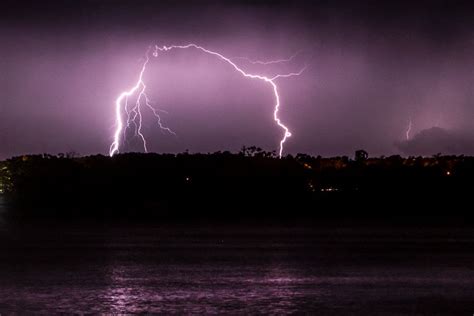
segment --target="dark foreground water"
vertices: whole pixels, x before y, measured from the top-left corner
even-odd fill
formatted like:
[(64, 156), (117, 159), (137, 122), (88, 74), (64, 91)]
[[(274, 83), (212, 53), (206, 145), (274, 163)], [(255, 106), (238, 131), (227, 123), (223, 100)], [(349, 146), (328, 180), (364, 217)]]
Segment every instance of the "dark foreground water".
[(367, 228), (344, 226), (316, 228), (287, 225), (222, 226), (216, 225), (191, 226), (121, 225), (104, 226), (98, 225), (58, 227), (51, 224), (43, 224), (43, 228), (5, 225), (0, 233), (0, 314), (7, 314), (11, 312), (26, 313), (177, 313), (274, 314), (308, 312), (314, 314), (360, 315), (381, 314), (394, 315), (407, 314), (444, 315), (449, 314), (470, 315), (474, 314), (474, 234), (471, 228)]

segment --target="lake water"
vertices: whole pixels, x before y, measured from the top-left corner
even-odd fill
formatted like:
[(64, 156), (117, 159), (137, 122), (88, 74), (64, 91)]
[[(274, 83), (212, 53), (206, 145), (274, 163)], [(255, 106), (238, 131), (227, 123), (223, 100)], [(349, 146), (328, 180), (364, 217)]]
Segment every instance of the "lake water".
[(474, 234), (471, 229), (401, 228), (302, 227), (257, 225), (251, 226), (186, 226), (118, 225), (108, 226), (94, 225), (56, 228), (54, 224), (42, 224), (43, 228), (4, 225), (0, 233), (0, 314), (8, 314), (12, 312), (25, 313), (176, 313), (275, 314), (308, 312), (321, 315), (333, 314), (438, 315), (454, 314), (469, 315), (474, 314)]

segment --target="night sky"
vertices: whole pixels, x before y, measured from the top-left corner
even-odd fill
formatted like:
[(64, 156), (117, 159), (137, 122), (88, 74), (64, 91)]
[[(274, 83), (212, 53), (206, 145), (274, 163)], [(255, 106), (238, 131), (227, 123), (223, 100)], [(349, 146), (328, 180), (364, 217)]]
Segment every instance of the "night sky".
[[(248, 71), (267, 75), (298, 70), (306, 64), (307, 68), (301, 76), (278, 80), (282, 104), (280, 117), (294, 135), (286, 142), (284, 154), (301, 152), (317, 155), (352, 155), (354, 150), (364, 148), (372, 155), (456, 153), (474, 154), (474, 3), (470, 1), (156, 1), (133, 0), (39, 1), (2, 0), (0, 9), (0, 158), (26, 153), (52, 153), (73, 151), (83, 154), (108, 153), (114, 131), (114, 102), (118, 95), (135, 83), (148, 46), (195, 43), (230, 57), (244, 56), (256, 60), (267, 60), (285, 58), (301, 51), (290, 63), (265, 66), (238, 62)], [(244, 78), (215, 58), (194, 50), (170, 52), (152, 60), (145, 75), (149, 96), (155, 106), (162, 110), (162, 122), (177, 132), (177, 137), (161, 132), (149, 112), (144, 118), (143, 127), (151, 152), (205, 152), (221, 150), (237, 151), (244, 145), (256, 145), (268, 150), (277, 150), (282, 131), (273, 120), (273, 96), (267, 84)], [(141, 151), (140, 142), (129, 134), (122, 151)], [(408, 142), (405, 135), (411, 120), (411, 127)]]

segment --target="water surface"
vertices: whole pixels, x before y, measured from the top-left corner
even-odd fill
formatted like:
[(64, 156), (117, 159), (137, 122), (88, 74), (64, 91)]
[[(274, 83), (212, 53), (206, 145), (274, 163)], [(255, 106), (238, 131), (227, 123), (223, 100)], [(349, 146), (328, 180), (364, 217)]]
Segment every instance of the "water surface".
[(38, 225), (4, 226), (0, 234), (0, 312), (43, 313), (61, 312), (70, 313), (228, 313), (232, 314), (269, 313), (273, 314), (307, 312), (322, 314), (424, 314), (429, 315), (458, 313), (468, 315), (474, 314), (474, 234), (470, 228), (398, 228), (310, 227), (274, 225), (233, 226), (209, 225), (166, 226), (152, 225), (83, 225), (69, 226), (44, 224), (40, 229)]

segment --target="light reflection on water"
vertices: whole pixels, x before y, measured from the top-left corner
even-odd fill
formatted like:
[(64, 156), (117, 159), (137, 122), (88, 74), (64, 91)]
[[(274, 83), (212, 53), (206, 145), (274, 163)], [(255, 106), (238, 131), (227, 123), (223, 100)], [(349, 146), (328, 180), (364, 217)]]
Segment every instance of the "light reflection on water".
[(167, 229), (148, 227), (122, 227), (118, 228), (22, 230), (3, 234), (0, 243), (0, 312), (45, 313), (57, 312), (72, 313), (226, 313), (234, 314), (267, 313), (274, 314), (308, 312), (323, 314), (357, 313), (384, 314), (417, 314), (466, 312), (471, 309), (474, 286), (474, 271), (470, 268), (474, 258), (472, 233), (469, 229), (446, 232), (440, 230), (406, 231), (402, 234), (395, 231), (380, 231), (369, 233), (365, 230), (325, 231), (276, 229), (248, 231), (220, 229)]

